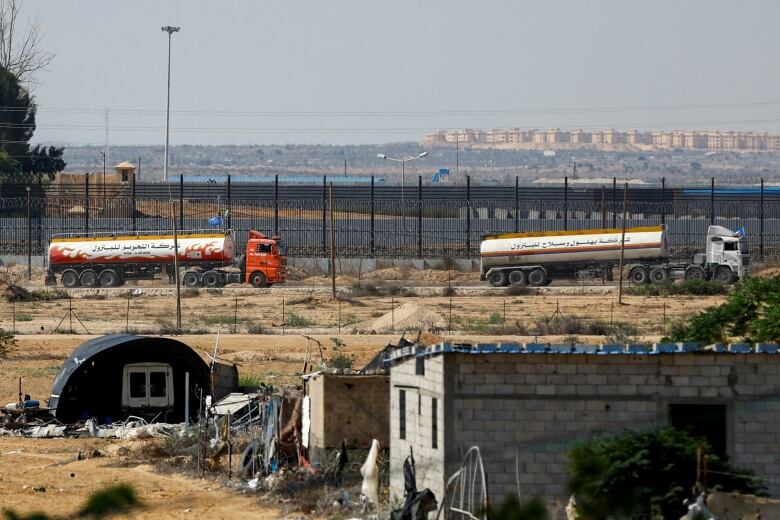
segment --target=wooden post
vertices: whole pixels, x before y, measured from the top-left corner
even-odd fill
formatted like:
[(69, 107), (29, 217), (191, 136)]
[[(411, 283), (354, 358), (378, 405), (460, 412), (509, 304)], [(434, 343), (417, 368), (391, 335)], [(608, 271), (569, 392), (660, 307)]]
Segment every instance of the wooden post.
[(627, 189), (628, 185), (627, 181), (624, 185), (623, 210), (622, 223), (621, 246), (621, 250), (619, 266), (619, 286), (618, 303), (623, 304), (622, 298), (623, 290), (623, 271), (624, 263), (625, 243), (627, 208)]

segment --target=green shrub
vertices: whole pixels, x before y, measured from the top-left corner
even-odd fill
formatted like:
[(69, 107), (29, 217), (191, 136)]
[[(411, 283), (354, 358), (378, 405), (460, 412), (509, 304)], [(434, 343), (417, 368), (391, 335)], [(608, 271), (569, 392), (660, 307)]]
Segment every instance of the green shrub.
[(733, 491), (762, 495), (766, 494), (765, 484), (749, 471), (732, 465), (724, 458), (715, 455), (705, 439), (695, 438), (688, 433), (670, 428), (640, 432), (627, 432), (609, 437), (595, 437), (575, 444), (567, 454), (570, 491), (577, 496), (577, 508), (582, 518), (632, 518), (636, 519), (667, 518), (679, 518), (687, 512), (683, 500), (689, 497), (696, 480), (697, 451), (700, 447), (707, 456), (709, 488), (728, 492)]
[(263, 334), (265, 333), (265, 329), (263, 325), (262, 324), (254, 323), (256, 324), (251, 324), (247, 325), (247, 332), (250, 334)]
[(308, 327), (312, 325), (311, 321), (303, 316), (296, 313), (292, 311), (287, 314), (286, 325), (290, 327)]
[(33, 291), (32, 294), (35, 299), (45, 301), (63, 299), (68, 299), (69, 295), (67, 291), (63, 289), (56, 288), (54, 289), (41, 289)]
[(353, 368), (354, 360), (354, 356), (350, 356), (342, 353), (338, 353), (330, 357), (328, 361), (328, 365), (333, 368), (341, 370), (348, 370)]
[(16, 315), (16, 321), (19, 322), (28, 322), (33, 321), (33, 318), (31, 314), (25, 313), (20, 313)]
[(633, 285), (625, 289), (626, 294), (640, 296), (658, 296), (665, 297), (675, 295), (689, 295), (704, 296), (728, 294), (731, 288), (717, 281), (695, 280), (683, 280), (673, 283)]
[(688, 319), (674, 324), (669, 339), (673, 341), (693, 341), (703, 344), (727, 342), (732, 338), (744, 339), (749, 342), (780, 342), (780, 276), (771, 279), (752, 278), (739, 282), (724, 304), (711, 307)]

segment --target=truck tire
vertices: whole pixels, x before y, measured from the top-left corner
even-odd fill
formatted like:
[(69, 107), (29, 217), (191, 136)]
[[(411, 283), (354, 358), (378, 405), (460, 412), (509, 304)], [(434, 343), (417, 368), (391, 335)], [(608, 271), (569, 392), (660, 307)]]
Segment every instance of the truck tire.
[(64, 287), (69, 288), (74, 288), (80, 286), (80, 279), (78, 273), (72, 269), (68, 269), (63, 272), (61, 276), (61, 281)]
[(196, 271), (186, 271), (183, 276), (182, 282), (185, 287), (193, 288), (199, 286), (201, 282), (199, 275)]
[(503, 271), (495, 270), (488, 275), (488, 280), (490, 284), (494, 287), (501, 287), (507, 285), (508, 282), (507, 277), (507, 273)]
[(656, 267), (651, 270), (649, 274), (650, 280), (653, 284), (662, 284), (667, 282), (669, 278), (669, 273), (665, 268), (661, 267)]
[(256, 271), (251, 273), (249, 280), (252, 287), (259, 288), (263, 288), (267, 286), (266, 278), (263, 272), (259, 271)]
[(514, 270), (509, 273), (508, 278), (509, 284), (513, 286), (522, 286), (526, 285), (526, 275), (524, 271), (520, 270)]
[(707, 276), (705, 270), (701, 267), (697, 265), (693, 265), (686, 268), (684, 276), (685, 280), (706, 280)]
[(80, 282), (83, 287), (97, 287), (99, 282), (97, 273), (93, 269), (88, 269), (81, 272), (80, 277)]
[(641, 266), (636, 266), (631, 269), (628, 276), (631, 281), (636, 284), (644, 284), (649, 282), (649, 275), (648, 271), (645, 267)]
[(106, 269), (101, 271), (98, 278), (99, 284), (102, 287), (118, 287), (120, 284), (121, 278), (115, 270), (111, 269)]
[(535, 287), (539, 287), (544, 285), (548, 278), (546, 273), (540, 268), (535, 268), (529, 272), (527, 276), (528, 284)]
[(736, 277), (730, 267), (725, 265), (719, 265), (715, 270), (713, 279), (725, 285), (730, 285), (735, 281)]
[(205, 287), (212, 288), (217, 288), (222, 286), (222, 279), (221, 274), (213, 270), (205, 272), (202, 277), (202, 282)]

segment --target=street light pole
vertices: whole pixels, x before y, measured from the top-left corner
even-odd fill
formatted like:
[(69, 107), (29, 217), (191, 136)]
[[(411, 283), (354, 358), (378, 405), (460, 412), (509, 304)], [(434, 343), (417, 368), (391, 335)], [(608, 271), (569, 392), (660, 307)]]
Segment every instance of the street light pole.
[(173, 33), (179, 31), (181, 27), (167, 26), (163, 26), (161, 30), (168, 33), (168, 57), (167, 80), (167, 96), (166, 119), (166, 132), (165, 151), (163, 178), (164, 182), (167, 182), (167, 178), (169, 147), (169, 132), (170, 110), (170, 95), (171, 61), (171, 37)]
[(381, 153), (377, 154), (377, 158), (383, 160), (387, 160), (401, 163), (402, 165), (401, 200), (402, 204), (401, 210), (402, 214), (402, 219), (404, 230), (406, 229), (405, 222), (405, 216), (406, 212), (404, 206), (405, 170), (405, 162), (425, 158), (429, 153), (425, 151), (418, 154), (419, 155), (402, 158), (393, 158)]

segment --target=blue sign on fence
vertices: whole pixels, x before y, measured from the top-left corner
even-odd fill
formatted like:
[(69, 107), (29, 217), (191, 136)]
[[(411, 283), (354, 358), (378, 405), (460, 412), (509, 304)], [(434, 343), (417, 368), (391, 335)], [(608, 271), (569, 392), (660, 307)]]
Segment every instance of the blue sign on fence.
[(208, 219), (208, 222), (209, 226), (214, 227), (218, 227), (222, 226), (222, 216), (218, 215)]

